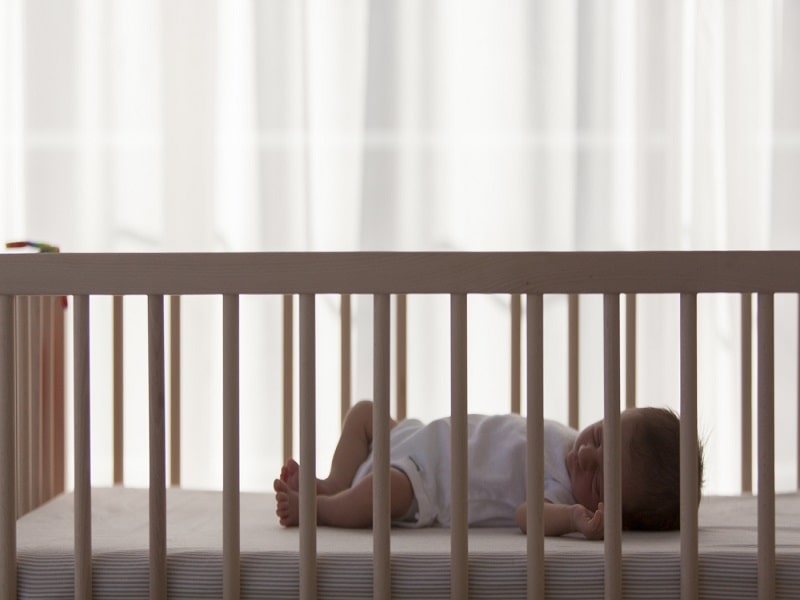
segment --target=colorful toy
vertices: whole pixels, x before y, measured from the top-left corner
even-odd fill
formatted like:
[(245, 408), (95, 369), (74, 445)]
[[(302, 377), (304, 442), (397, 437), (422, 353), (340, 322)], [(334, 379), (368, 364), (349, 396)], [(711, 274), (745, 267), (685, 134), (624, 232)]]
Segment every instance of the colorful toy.
[(40, 252), (53, 253), (57, 253), (60, 251), (59, 247), (48, 244), (47, 243), (30, 241), (18, 241), (16, 242), (10, 242), (6, 243), (6, 248), (8, 249), (30, 247), (38, 249)]

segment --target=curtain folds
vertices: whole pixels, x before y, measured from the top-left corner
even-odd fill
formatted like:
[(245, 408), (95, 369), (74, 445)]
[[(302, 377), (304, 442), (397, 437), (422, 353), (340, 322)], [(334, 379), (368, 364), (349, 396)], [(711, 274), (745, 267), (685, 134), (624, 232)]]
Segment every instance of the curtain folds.
[[(499, 4), (481, 0), (350, 0), (346, 2), (217, 0), (70, 0), (10, 0), (0, 4), (0, 237), (50, 240), (68, 251), (797, 249), (798, 243), (800, 159), (800, 5), (774, 0), (764, 2), (515, 0)], [(737, 490), (739, 466), (729, 457), (739, 416), (731, 398), (738, 398), (738, 298), (700, 299), (700, 421), (708, 441), (710, 490)], [(278, 358), (280, 320), (275, 299), (247, 298), (241, 312), (256, 324), (243, 333), (243, 445), (259, 458), (242, 464), (244, 486), (268, 489), (281, 450), (265, 398), (278, 397), (277, 371), (262, 368)], [(215, 370), (219, 320), (216, 299), (190, 299), (184, 309), (187, 322), (208, 324), (186, 331), (187, 397), (198, 403), (183, 426), (197, 457), (184, 471), (188, 484), (214, 488), (220, 480), (214, 428), (220, 375)], [(446, 302), (430, 297), (409, 302), (410, 413), (431, 419), (447, 410), (447, 340), (430, 343), (428, 332), (446, 329)], [(639, 386), (642, 402), (678, 406), (678, 300), (655, 297), (640, 300)], [(470, 360), (491, 366), (470, 376), (471, 411), (504, 411), (510, 387), (505, 376), (508, 351), (507, 298), (469, 300), (478, 321), (470, 335)], [(548, 337), (547, 416), (564, 419), (566, 301), (548, 297), (545, 305)], [(600, 305), (589, 297), (583, 304), (582, 407), (585, 423), (601, 414)], [(355, 299), (356, 396), (371, 395), (371, 303)], [(775, 399), (794, 412), (797, 382), (790, 373), (798, 344), (789, 327), (776, 331), (779, 378)], [(337, 348), (337, 297), (318, 302), (321, 358)], [(321, 414), (336, 423), (337, 365), (320, 359)], [(797, 321), (796, 298), (779, 298), (775, 308), (781, 318)], [(321, 462), (327, 463), (337, 432), (320, 432)], [(793, 471), (778, 453), (778, 484), (792, 486)], [(796, 439), (788, 418), (779, 421), (778, 439)], [(129, 356), (144, 352), (144, 342), (132, 334)], [(133, 427), (144, 426), (136, 405), (128, 409)], [(133, 480), (146, 468), (129, 458)], [(98, 354), (108, 343), (105, 333), (95, 335)], [(109, 309), (101, 298), (94, 300), (101, 319)], [(143, 311), (133, 299), (129, 320)], [(145, 393), (133, 381), (128, 397)], [(98, 373), (100, 390), (109, 383)]]

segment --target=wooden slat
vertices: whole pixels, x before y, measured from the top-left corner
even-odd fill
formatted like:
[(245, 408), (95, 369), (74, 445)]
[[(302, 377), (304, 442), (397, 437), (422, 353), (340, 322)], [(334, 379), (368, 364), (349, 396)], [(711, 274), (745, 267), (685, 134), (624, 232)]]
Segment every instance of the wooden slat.
[(636, 406), (636, 385), (637, 363), (636, 359), (637, 343), (637, 329), (636, 324), (637, 322), (636, 295), (628, 293), (625, 298), (626, 316), (626, 385), (625, 390), (626, 404), (626, 408), (632, 408)]
[(41, 354), (42, 358), (42, 454), (41, 487), (42, 501), (46, 502), (53, 497), (54, 466), (53, 461), (54, 450), (53, 445), (53, 418), (54, 404), (53, 373), (54, 369), (52, 352), (53, 348), (53, 309), (54, 299), (50, 295), (41, 298), (42, 330)]
[(511, 341), (510, 355), (511, 369), (511, 412), (515, 414), (520, 414), (521, 410), (521, 302), (521, 298), (519, 294), (512, 294), (510, 303), (511, 323), (510, 337)]
[(16, 356), (17, 389), (18, 407), (18, 468), (17, 475), (19, 489), (18, 493), (19, 515), (25, 514), (32, 509), (30, 476), (31, 472), (30, 403), (30, 379), (29, 342), (30, 338), (29, 309), (29, 298), (25, 296), (16, 297), (16, 329), (17, 333)]
[(351, 298), (349, 294), (341, 294), (340, 322), (341, 331), (340, 335), (341, 347), (340, 353), (341, 369), (341, 393), (340, 395), (341, 405), (340, 409), (341, 421), (343, 423), (352, 403), (351, 379), (352, 369), (351, 330), (352, 332), (351, 317)]
[(315, 392), (316, 382), (315, 354), (316, 350), (315, 325), (315, 295), (301, 294), (299, 310), (300, 342), (299, 352), (300, 382), (299, 390), (300, 402), (300, 461), (303, 467), (300, 471), (299, 527), (300, 569), (300, 596), (302, 600), (315, 600), (317, 596), (316, 545), (316, 531), (317, 527), (316, 510), (316, 396)]
[(397, 417), (398, 421), (405, 419), (407, 416), (407, 296), (404, 294), (396, 294), (396, 395)]
[(621, 545), (622, 538), (621, 483), (621, 437), (620, 414), (620, 308), (618, 294), (604, 294), (604, 422), (603, 439), (604, 447), (604, 527), (605, 561), (605, 600), (615, 600), (622, 597), (622, 568)]
[(223, 597), (227, 600), (237, 600), (240, 596), (240, 491), (239, 468), (239, 296), (226, 294), (223, 298), (223, 550), (224, 560), (223, 583)]
[(164, 300), (162, 295), (149, 295), (148, 300), (148, 356), (149, 390), (149, 535), (150, 598), (166, 598), (167, 592), (166, 545), (166, 461), (165, 438), (165, 366), (164, 343)]
[(579, 295), (571, 293), (568, 297), (568, 425), (574, 429), (579, 429), (579, 354), (580, 344)]
[(0, 278), (3, 294), (225, 294), (282, 294), (288, 292), (306, 294), (443, 293), (669, 293), (678, 290), (689, 293), (714, 292), (797, 292), (800, 288), (800, 252), (709, 251), (705, 252), (408, 252), (290, 253), (203, 253), (9, 254), (0, 256)]
[(113, 354), (113, 481), (115, 485), (122, 485), (124, 481), (124, 324), (124, 300), (122, 296), (114, 296), (112, 313), (113, 329), (112, 338)]
[(740, 366), (741, 398), (741, 488), (743, 493), (752, 493), (752, 294), (741, 294), (741, 313), (740, 317), (741, 327), (741, 345)]
[(11, 352), (13, 362), (14, 374), (14, 387), (15, 419), (15, 452), (14, 450), (15, 462), (14, 478), (15, 486), (15, 518), (19, 518), (23, 514), (21, 498), (21, 457), (22, 453), (20, 445), (21, 441), (20, 421), (21, 405), (21, 398), (19, 392), (20, 369), (18, 363), (20, 339), (19, 310), (17, 306), (19, 300), (13, 296), (8, 296), (12, 300), (13, 321), (12, 325), (14, 333), (10, 338), (15, 342)]
[(171, 296), (170, 301), (170, 485), (176, 487), (181, 486), (181, 305), (180, 296)]
[(3, 294), (0, 298), (0, 481), (5, 482), (0, 488), (0, 598), (17, 598), (16, 581), (16, 458), (16, 410), (14, 362), (15, 343), (14, 324), (14, 298)]
[(775, 599), (775, 580), (776, 568), (775, 545), (775, 486), (774, 463), (774, 299), (772, 294), (759, 293), (757, 300), (757, 347), (758, 357), (757, 370), (758, 384), (757, 407), (758, 497), (757, 501), (758, 519), (758, 576), (759, 600)]
[(91, 559), (92, 552), (91, 531), (91, 468), (90, 423), (90, 329), (89, 296), (81, 295), (74, 298), (73, 320), (74, 400), (74, 467), (75, 487), (74, 492), (75, 506), (74, 519), (75, 575), (74, 586), (75, 598), (92, 598)]
[(390, 296), (382, 294), (374, 297), (373, 359), (374, 397), (372, 450), (374, 459), (373, 476), (373, 598), (389, 599), (391, 595), (391, 581), (390, 558), (391, 493), (389, 457), (390, 415)]
[(22, 443), (22, 415), (23, 407), (20, 387), (23, 376), (23, 370), (20, 364), (23, 329), (21, 325), (21, 302), (18, 297), (8, 296), (12, 299), (14, 315), (14, 334), (11, 338), (15, 341), (12, 353), (14, 373), (14, 387), (16, 420), (15, 427), (15, 461), (16, 517), (18, 518), (24, 514), (22, 474), (24, 472), (22, 463), (24, 453)]
[(543, 338), (543, 297), (537, 294), (527, 296), (527, 489), (527, 597), (531, 600), (544, 599), (544, 523), (543, 519), (544, 499), (544, 428), (543, 413), (544, 409), (543, 390), (544, 357)]
[(468, 392), (467, 385), (467, 297), (463, 294), (452, 294), (451, 299), (451, 496), (452, 500), (451, 513), (451, 599), (456, 600), (468, 598), (468, 513), (467, 494), (468, 490), (467, 421)]
[(680, 470), (681, 597), (686, 600), (690, 600), (698, 597), (698, 507), (697, 501), (698, 475), (697, 420), (697, 298), (695, 294), (681, 294), (681, 308), (680, 379), (681, 383)]
[(61, 494), (65, 488), (66, 455), (65, 438), (65, 345), (64, 327), (66, 303), (66, 298), (58, 296), (54, 319), (54, 361), (55, 365), (54, 376), (55, 407), (54, 412), (54, 428), (55, 468), (54, 493)]
[(283, 459), (284, 465), (293, 455), (293, 376), (293, 341), (294, 337), (293, 330), (293, 296), (287, 293), (283, 298), (283, 324), (282, 331), (283, 347), (282, 352), (283, 374)]
[(42, 399), (41, 328), (42, 321), (41, 314), (41, 296), (31, 296), (29, 300), (29, 362), (30, 368), (29, 375), (30, 395), (29, 400), (30, 410), (29, 433), (31, 442), (30, 446), (31, 452), (30, 477), (31, 508), (36, 508), (42, 503), (41, 482), (40, 476), (42, 471)]

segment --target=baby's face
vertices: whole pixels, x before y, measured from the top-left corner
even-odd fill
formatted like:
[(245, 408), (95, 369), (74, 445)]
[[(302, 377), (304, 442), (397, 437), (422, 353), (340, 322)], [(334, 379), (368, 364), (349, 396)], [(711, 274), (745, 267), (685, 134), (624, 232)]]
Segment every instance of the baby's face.
[[(566, 455), (566, 467), (570, 477), (573, 494), (577, 502), (591, 510), (596, 510), (599, 502), (603, 502), (604, 478), (603, 454), (604, 450), (603, 437), (603, 421), (597, 421), (579, 433), (573, 447)], [(630, 455), (631, 437), (635, 428), (637, 416), (634, 410), (624, 412), (621, 416), (622, 482), (623, 504), (626, 498), (631, 498), (630, 473), (631, 459)]]

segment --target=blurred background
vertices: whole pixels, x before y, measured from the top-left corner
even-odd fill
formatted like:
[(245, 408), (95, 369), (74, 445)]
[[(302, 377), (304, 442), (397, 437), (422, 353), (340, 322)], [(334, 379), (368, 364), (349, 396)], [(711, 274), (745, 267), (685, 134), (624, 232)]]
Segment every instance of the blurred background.
[[(800, 233), (800, 3), (792, 0), (372, 0), (5, 0), (0, 3), (0, 239), (44, 239), (66, 252), (422, 250), (604, 250), (799, 249)], [(707, 492), (730, 493), (739, 490), (739, 297), (699, 298), (700, 433), (707, 443)], [(242, 487), (266, 491), (280, 468), (280, 298), (242, 298)], [(184, 301), (183, 482), (188, 487), (221, 488), (221, 300), (201, 297)], [(448, 299), (409, 298), (409, 414), (426, 420), (449, 413)], [(506, 412), (510, 404), (508, 297), (470, 298), (470, 411)], [(642, 403), (678, 407), (678, 297), (650, 296), (639, 299), (638, 396)], [(796, 486), (798, 298), (779, 295), (776, 299), (777, 488)], [(126, 481), (147, 485), (146, 300), (126, 300)], [(318, 298), (318, 464), (324, 469), (339, 433), (338, 297)], [(587, 424), (602, 417), (602, 299), (585, 296), (581, 306), (581, 422)], [(566, 420), (566, 299), (546, 297), (546, 417)], [(110, 369), (93, 368), (94, 484), (110, 484)], [(371, 299), (354, 297), (354, 400), (371, 396)], [(93, 355), (100, 362), (110, 354), (110, 298), (92, 299)]]

